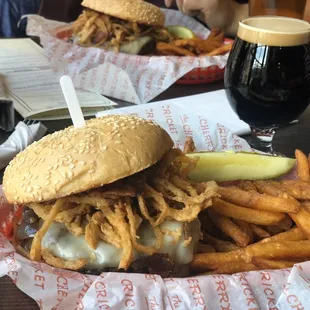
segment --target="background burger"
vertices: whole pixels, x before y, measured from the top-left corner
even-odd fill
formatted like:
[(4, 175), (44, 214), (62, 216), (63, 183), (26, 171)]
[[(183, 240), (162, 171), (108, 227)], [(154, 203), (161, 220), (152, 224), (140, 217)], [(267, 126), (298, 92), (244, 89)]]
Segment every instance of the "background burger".
[(11, 161), (4, 174), (3, 188), (9, 203), (24, 205), (23, 217), (16, 229), (13, 243), (22, 254), (36, 261), (42, 260), (55, 267), (92, 272), (114, 270), (126, 270), (132, 272), (157, 273), (167, 277), (178, 272), (192, 261), (200, 236), (200, 224), (198, 218), (200, 212), (211, 205), (211, 199), (217, 195), (217, 185), (213, 182), (197, 184), (189, 181), (186, 176), (195, 165), (195, 159), (188, 159), (179, 149), (173, 149), (173, 143), (169, 135), (160, 127), (152, 122), (131, 116), (109, 116), (88, 121), (85, 127), (80, 129), (71, 127), (47, 136), (30, 146)]
[(85, 9), (73, 25), (73, 34), (71, 38), (73, 42), (86, 47), (92, 46), (99, 47), (109, 50), (131, 54), (144, 54), (155, 50), (155, 43), (158, 41), (164, 41), (169, 42), (173, 36), (164, 28), (165, 20), (165, 14), (156, 6), (141, 0), (119, 0), (115, 1), (101, 0), (83, 0), (82, 5)]

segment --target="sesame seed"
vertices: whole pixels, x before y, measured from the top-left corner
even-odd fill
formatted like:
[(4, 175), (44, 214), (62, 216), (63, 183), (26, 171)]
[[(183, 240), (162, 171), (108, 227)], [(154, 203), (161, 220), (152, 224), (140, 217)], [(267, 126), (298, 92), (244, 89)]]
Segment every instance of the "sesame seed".
[(81, 161), (77, 164), (81, 165), (85, 165), (87, 163), (85, 161)]
[(118, 140), (114, 142), (116, 143), (114, 144), (122, 144), (122, 142)]
[(61, 181), (57, 180), (56, 180), (52, 183), (56, 185)]

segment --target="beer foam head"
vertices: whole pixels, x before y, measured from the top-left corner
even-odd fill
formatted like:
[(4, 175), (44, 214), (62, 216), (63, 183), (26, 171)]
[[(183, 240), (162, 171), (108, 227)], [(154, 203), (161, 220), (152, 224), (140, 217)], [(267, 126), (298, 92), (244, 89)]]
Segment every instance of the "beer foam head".
[(241, 39), (250, 43), (271, 46), (296, 46), (306, 44), (310, 42), (310, 25), (308, 22), (301, 20), (292, 18), (275, 16), (256, 16), (258, 17), (247, 18), (239, 23), (238, 36)]

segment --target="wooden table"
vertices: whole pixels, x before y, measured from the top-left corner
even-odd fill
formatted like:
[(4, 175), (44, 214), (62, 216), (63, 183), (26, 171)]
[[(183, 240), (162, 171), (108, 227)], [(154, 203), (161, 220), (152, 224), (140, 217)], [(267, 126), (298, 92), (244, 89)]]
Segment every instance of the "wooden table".
[[(309, 140), (310, 124), (310, 109), (308, 109), (300, 119), (298, 123), (278, 130), (275, 137), (274, 146), (275, 150), (289, 156), (293, 156), (295, 148), (299, 148), (308, 153), (310, 153), (310, 144)], [(3, 310), (16, 309), (27, 310), (38, 309), (38, 307), (34, 301), (17, 289), (8, 276), (7, 277), (0, 278), (0, 309)], [(193, 85), (189, 86), (179, 85), (175, 85), (159, 96), (156, 100), (161, 100), (196, 94), (217, 90), (223, 88), (223, 82), (219, 82), (208, 85)], [(70, 125), (70, 120), (60, 120), (56, 121), (44, 122), (50, 132), (61, 129), (69, 125)], [(0, 143), (7, 137), (2, 133), (0, 131)], [(2, 181), (2, 172), (0, 178)]]

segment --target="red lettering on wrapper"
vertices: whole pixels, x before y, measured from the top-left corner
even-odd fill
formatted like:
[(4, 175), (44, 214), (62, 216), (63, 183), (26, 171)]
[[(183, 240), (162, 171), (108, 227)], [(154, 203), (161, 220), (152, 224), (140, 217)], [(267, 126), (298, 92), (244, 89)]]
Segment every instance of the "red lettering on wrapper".
[(207, 147), (207, 150), (211, 151), (212, 149), (213, 151), (214, 147), (212, 140), (212, 137), (210, 133), (210, 130), (208, 125), (208, 121), (200, 116), (199, 117), (200, 121), (199, 122), (200, 128), (202, 132), (203, 138), (204, 136), (204, 141)]
[(18, 272), (16, 271), (9, 271), (7, 274), (12, 280), (15, 285), (16, 285), (18, 276)]
[(160, 304), (157, 302), (156, 297), (153, 296), (148, 298), (146, 296), (145, 299), (148, 309), (152, 310), (161, 309)]
[(15, 252), (10, 252), (12, 253), (5, 253), (4, 256), (4, 262), (6, 266), (9, 271), (13, 271), (17, 269), (17, 266), (15, 256)]
[(84, 283), (84, 285), (80, 292), (79, 291), (77, 302), (76, 300), (76, 305), (75, 309), (77, 310), (78, 309), (84, 309), (83, 301), (82, 300), (87, 292), (90, 286), (88, 283)]
[(249, 307), (249, 310), (259, 310), (254, 294), (245, 276), (246, 275), (242, 273), (238, 275), (238, 279), (241, 284), (241, 285), (243, 288), (243, 293), (246, 298), (247, 302), (247, 306)]
[(175, 282), (174, 278), (164, 278), (163, 280), (165, 283), (170, 282)]
[(44, 272), (42, 269), (42, 267), (41, 263), (33, 262), (32, 262), (31, 266), (35, 269), (34, 282), (35, 282), (34, 285), (41, 288), (43, 291), (45, 288), (45, 277), (43, 276)]
[(43, 309), (43, 303), (42, 299), (38, 299), (40, 300), (36, 300), (37, 303), (40, 309), (41, 310)]
[(171, 115), (172, 115), (171, 110), (169, 105), (165, 106), (162, 106), (162, 108), (166, 123), (168, 125), (168, 129), (171, 134), (179, 135), (176, 127), (175, 126), (174, 121)]
[(204, 299), (201, 293), (201, 290), (200, 285), (198, 279), (194, 278), (193, 278), (186, 279), (190, 286), (190, 290), (193, 297), (193, 299), (195, 302), (195, 306), (204, 306), (203, 309), (206, 309), (206, 307)]
[(300, 310), (304, 310), (305, 309), (301, 303), (296, 295), (288, 295), (287, 297), (287, 301), (289, 305), (290, 305), (292, 309)]
[(148, 280), (154, 280), (152, 281), (156, 282), (156, 276), (152, 274), (145, 274), (145, 279)]
[(154, 111), (153, 109), (148, 109), (146, 110), (145, 111), (147, 120), (148, 119), (153, 120), (155, 118)]
[[(68, 295), (69, 288), (68, 287), (68, 280), (66, 277), (59, 273), (56, 280), (57, 296), (57, 305), (52, 308), (52, 310), (56, 310), (61, 303)], [(56, 273), (54, 272), (54, 274), (58, 274)]]
[(220, 275), (216, 276), (212, 276), (215, 281), (216, 288), (217, 294), (219, 297), (219, 302), (221, 309), (225, 310), (223, 309), (231, 310), (230, 300), (227, 291), (227, 287), (225, 281), (225, 277)]
[(190, 137), (194, 136), (193, 135), (193, 132), (190, 125), (187, 124), (189, 118), (188, 117), (185, 113), (183, 116), (180, 116), (180, 119), (183, 125), (183, 129), (185, 136)]
[(218, 132), (220, 139), (221, 145), (222, 145), (221, 147), (222, 151), (227, 150), (228, 150), (228, 146), (227, 143), (228, 145), (227, 136), (227, 131), (225, 127), (219, 124), (217, 124)]
[(277, 300), (276, 302), (275, 294), (272, 288), (272, 284), (273, 282), (270, 273), (266, 271), (262, 271), (260, 272), (261, 278), (261, 282), (263, 287), (265, 287), (263, 291), (266, 297), (267, 297), (267, 301), (268, 307), (273, 309), (274, 310), (278, 310), (278, 308), (276, 306)]
[(169, 301), (170, 307), (174, 310), (174, 309), (178, 309), (183, 302), (182, 302), (181, 298), (177, 295), (173, 295), (172, 297), (167, 296), (167, 297)]
[(127, 279), (123, 279), (121, 282), (122, 286), (123, 286), (123, 290), (125, 294), (125, 305), (128, 309), (129, 308), (135, 307), (136, 304), (134, 300), (133, 299), (135, 296), (134, 291), (134, 287), (132, 281)]
[[(96, 296), (96, 300), (98, 304), (100, 309), (109, 309), (107, 294), (106, 285), (103, 281), (99, 281), (95, 283)], [(104, 277), (100, 276), (101, 279), (104, 279), (102, 278)]]

